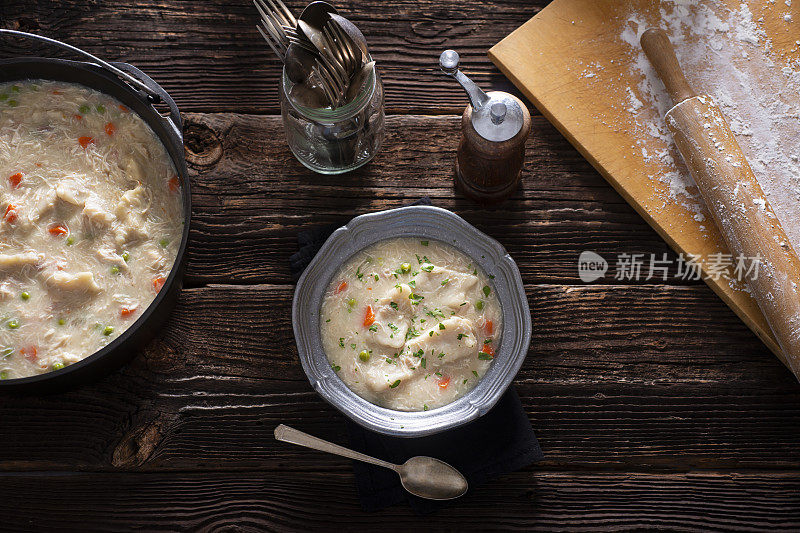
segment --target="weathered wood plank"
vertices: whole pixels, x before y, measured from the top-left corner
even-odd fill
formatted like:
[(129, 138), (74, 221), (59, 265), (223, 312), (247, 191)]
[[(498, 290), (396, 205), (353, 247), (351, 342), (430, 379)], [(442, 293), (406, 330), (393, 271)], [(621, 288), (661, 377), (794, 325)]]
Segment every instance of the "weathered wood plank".
[[(109, 60), (130, 62), (145, 71), (173, 96), (183, 111), (269, 113), (279, 113), (278, 94), (280, 64), (256, 30), (257, 12), (250, 1), (207, 0), (201, 3), (126, 0), (110, 3), (100, 3), (90, 0), (4, 0), (0, 22), (5, 27), (30, 31), (65, 41)], [(453, 113), (463, 110), (467, 99), (454, 82), (438, 71), (438, 56), (445, 48), (455, 48), (461, 53), (465, 70), (486, 89), (512, 90), (511, 85), (490, 62), (486, 55), (488, 49), (539, 11), (547, 1), (505, 0), (488, 2), (424, 1), (347, 0), (335, 2), (340, 12), (356, 23), (366, 36), (384, 81), (387, 109), (391, 112)], [(7, 55), (30, 53), (53, 55), (52, 47), (13, 42), (0, 48)], [(297, 15), (308, 2), (295, 0), (286, 2)]]
[[(600, 474), (524, 471), (505, 476), (477, 489), (438, 513), (423, 517), (414, 515), (405, 504), (394, 506), (373, 514), (360, 511), (351, 473), (268, 474), (257, 472), (230, 474), (86, 474), (0, 475), (7, 509), (3, 527), (17, 531), (39, 530), (122, 531), (160, 530), (205, 531), (299, 531), (320, 530), (375, 531), (378, 524), (381, 531), (407, 531), (425, 525), (425, 530), (448, 531), (485, 531), (487, 527), (505, 531), (562, 530), (603, 531), (615, 530), (730, 531), (756, 530), (795, 531), (800, 527), (800, 478), (794, 473), (709, 473), (660, 475), (608, 473)], [(320, 464), (343, 461), (311, 451)]]
[[(388, 118), (388, 136), (383, 149), (371, 164), (345, 177), (314, 175), (295, 160), (285, 143), (280, 118), (251, 115), (187, 115), (187, 142), (191, 164), (194, 210), (187, 276), (190, 284), (222, 282), (289, 283), (288, 259), (297, 249), (296, 232), (319, 223), (344, 223), (357, 214), (405, 205), (427, 195), (436, 205), (453, 210), (488, 234), (498, 239), (517, 261), (526, 283), (579, 283), (576, 260), (582, 250), (593, 250), (606, 257), (611, 269), (604, 282), (613, 282), (615, 257), (622, 253), (662, 256), (677, 259), (664, 242), (618, 194), (580, 156), (544, 118), (534, 119), (533, 137), (529, 140), (521, 190), (497, 209), (482, 209), (453, 190), (453, 165), (459, 133), (458, 116), (396, 116)], [(645, 267), (640, 283), (664, 283), (657, 276), (647, 282)], [(677, 266), (672, 267), (669, 283), (687, 283), (675, 277)]]
[[(592, 286), (588, 287), (532, 286), (527, 287), (535, 327), (531, 349), (515, 383), (547, 457), (545, 466), (587, 469), (685, 471), (700, 468), (799, 468), (800, 389), (790, 374), (707, 288), (700, 286), (674, 287)], [(341, 442), (346, 442), (341, 416), (314, 394), (299, 365), (290, 326), (291, 286), (212, 286), (183, 291), (180, 305), (158, 339), (124, 370), (94, 385), (56, 396), (0, 398), (0, 470), (46, 469), (71, 470), (202, 470), (255, 469), (277, 471), (318, 469), (318, 458), (299, 449), (274, 442), (271, 429), (281, 421)]]

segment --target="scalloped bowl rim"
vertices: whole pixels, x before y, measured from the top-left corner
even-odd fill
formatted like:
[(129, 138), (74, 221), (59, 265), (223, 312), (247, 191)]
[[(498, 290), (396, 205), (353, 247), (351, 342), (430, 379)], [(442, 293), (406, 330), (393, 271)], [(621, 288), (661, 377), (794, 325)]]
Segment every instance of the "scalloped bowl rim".
[[(325, 400), (361, 426), (380, 433), (403, 437), (415, 437), (433, 434), (465, 424), (487, 413), (497, 402), (510, 385), (523, 362), (530, 344), (531, 318), (523, 283), (516, 264), (500, 243), (480, 231), (451, 211), (433, 206), (410, 206), (361, 215), (334, 231), (302, 274), (295, 289), (292, 312), (293, 328), (301, 364), (312, 386)], [(331, 280), (342, 264), (359, 251), (376, 242), (397, 237), (409, 237), (441, 241), (454, 247), (469, 257), (487, 273), (495, 276), (490, 282), (500, 301), (503, 318), (501, 342), (492, 365), (476, 386), (454, 402), (432, 410), (411, 412), (391, 410), (372, 403), (360, 397), (347, 386), (332, 368), (323, 349), (319, 322), (322, 300)]]

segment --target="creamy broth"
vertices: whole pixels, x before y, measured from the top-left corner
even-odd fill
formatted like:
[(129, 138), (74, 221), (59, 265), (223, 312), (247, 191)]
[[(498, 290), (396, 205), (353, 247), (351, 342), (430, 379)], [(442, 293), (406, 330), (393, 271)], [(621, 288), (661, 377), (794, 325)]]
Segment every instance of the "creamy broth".
[(61, 368), (89, 356), (119, 335), (140, 316), (159, 292), (175, 261), (183, 224), (181, 192), (175, 169), (161, 141), (143, 120), (112, 97), (79, 85), (36, 80), (0, 85), (0, 379), (25, 377)]
[(398, 238), (379, 242), (361, 251), (347, 261), (335, 275), (326, 293), (321, 312), (321, 332), (324, 349), (333, 369), (355, 393), (371, 402), (394, 410), (421, 411), (440, 407), (456, 400), (472, 389), (486, 372), (499, 346), (502, 315), (500, 305), (488, 276), (468, 257), (451, 246), (438, 241)]

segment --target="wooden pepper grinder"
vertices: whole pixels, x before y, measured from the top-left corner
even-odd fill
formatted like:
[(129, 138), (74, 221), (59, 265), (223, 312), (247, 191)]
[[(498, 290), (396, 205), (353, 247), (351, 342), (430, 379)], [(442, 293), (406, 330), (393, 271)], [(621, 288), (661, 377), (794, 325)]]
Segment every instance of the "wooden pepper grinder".
[(518, 188), (521, 167), (524, 159), (525, 143), (532, 127), (529, 112), (521, 100), (508, 93), (497, 91), (486, 93), (458, 69), (460, 57), (454, 50), (445, 50), (440, 57), (440, 66), (443, 72), (459, 82), (469, 97), (471, 105), (467, 106), (462, 117), (462, 134), (455, 165), (456, 185), (465, 195), (483, 205), (496, 204), (508, 198)]

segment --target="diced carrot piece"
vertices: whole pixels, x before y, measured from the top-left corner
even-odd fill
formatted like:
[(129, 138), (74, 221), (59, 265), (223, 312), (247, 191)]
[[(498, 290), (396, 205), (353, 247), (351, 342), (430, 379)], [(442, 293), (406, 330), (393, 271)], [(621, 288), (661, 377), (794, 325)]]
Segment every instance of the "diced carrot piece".
[(439, 380), (438, 385), (441, 389), (446, 389), (448, 386), (450, 382), (451, 378), (448, 376), (444, 376)]
[(375, 315), (371, 305), (368, 305), (366, 309), (365, 317), (363, 323), (365, 327), (369, 327), (370, 326), (374, 323), (375, 319)]
[(107, 135), (111, 136), (114, 135), (115, 131), (115, 125), (111, 122), (110, 122), (105, 125), (104, 129)]
[(494, 357), (495, 353), (494, 349), (490, 343), (484, 343), (483, 348), (482, 346), (481, 352), (485, 353), (490, 356)]
[(49, 226), (48, 230), (50, 234), (56, 236), (60, 236), (67, 235), (69, 232), (68, 228), (64, 224), (56, 223)]
[(126, 318), (133, 314), (136, 311), (137, 307), (132, 307), (130, 308), (126, 307), (122, 307), (120, 311), (120, 315), (122, 318)]
[(180, 187), (180, 183), (178, 178), (177, 176), (173, 176), (168, 182), (168, 186), (170, 190), (170, 191), (174, 192), (178, 191)]
[(81, 116), (83, 115), (75, 114), (74, 113), (73, 118), (77, 121), (81, 121), (83, 117)]
[(9, 179), (10, 185), (14, 188), (18, 187), (22, 179), (23, 175), (20, 171), (10, 176)]
[(488, 335), (493, 335), (493, 320), (492, 322), (491, 320), (486, 322), (485, 328)]
[(334, 294), (338, 294), (342, 292), (347, 289), (348, 285), (347, 281), (342, 281), (337, 287)]
[(40, 163), (36, 163), (35, 166), (38, 167), (42, 167), (42, 164)]
[(59, 95), (63, 94), (62, 92), (57, 90), (53, 90), (52, 93), (54, 95)]
[(4, 216), (4, 220), (9, 223), (14, 223), (17, 218), (17, 211), (16, 213), (17, 206), (13, 205), (14, 204), (9, 204), (6, 209)]
[(164, 285), (166, 279), (162, 277), (158, 277), (154, 279), (153, 283), (153, 287), (156, 293), (160, 291)]
[(130, 110), (125, 106), (120, 104), (118, 107), (119, 107), (120, 111), (128, 113), (127, 112)]
[(20, 354), (22, 355), (31, 362), (36, 361), (37, 357), (38, 351), (36, 346), (30, 346), (25, 348), (20, 349)]
[(86, 136), (81, 136), (83, 137), (79, 137), (78, 141), (82, 148), (86, 149), (89, 144), (94, 143), (94, 139), (92, 137)]

